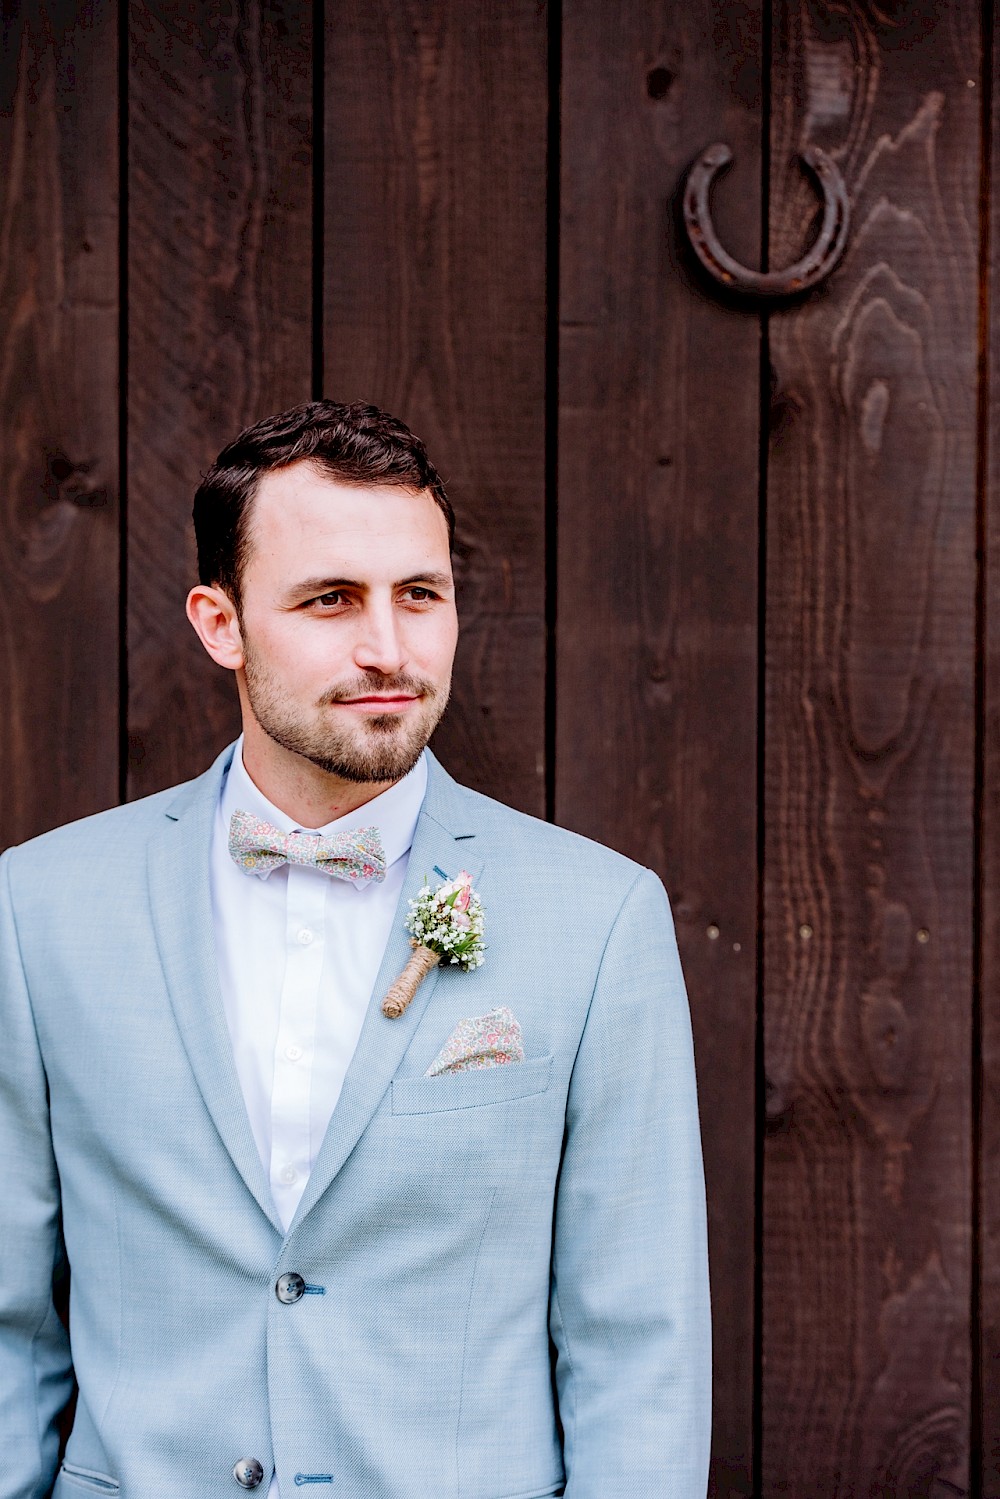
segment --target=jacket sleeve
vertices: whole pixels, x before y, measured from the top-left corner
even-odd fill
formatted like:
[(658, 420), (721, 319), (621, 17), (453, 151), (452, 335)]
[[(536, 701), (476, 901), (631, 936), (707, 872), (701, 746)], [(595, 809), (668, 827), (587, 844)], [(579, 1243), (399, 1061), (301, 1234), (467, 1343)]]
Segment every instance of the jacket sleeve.
[(550, 1319), (567, 1478), (566, 1499), (705, 1499), (710, 1445), (711, 1351), (705, 1198), (689, 1013), (669, 906), (656, 875), (643, 871), (628, 892), (608, 939), (571, 1080), (564, 1151), (556, 1204)]
[(0, 1431), (3, 1435), (0, 1468), (0, 1499), (44, 1499), (54, 1484), (58, 1458), (57, 1418), (71, 1395), (72, 1377), (68, 1338), (53, 1305), (53, 1280), (63, 1263), (58, 1177), (51, 1140), (46, 1079), (31, 1011), (12, 906), (10, 879), (12, 853), (0, 857)]

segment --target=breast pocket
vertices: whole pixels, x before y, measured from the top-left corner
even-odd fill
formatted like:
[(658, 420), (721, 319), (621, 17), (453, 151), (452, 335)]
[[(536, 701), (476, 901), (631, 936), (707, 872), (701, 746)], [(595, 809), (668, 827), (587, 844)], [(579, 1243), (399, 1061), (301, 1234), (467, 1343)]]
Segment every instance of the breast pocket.
[(498, 1065), (432, 1077), (396, 1079), (391, 1084), (391, 1111), (393, 1115), (422, 1114), (493, 1105), (529, 1097), (546, 1091), (550, 1083), (553, 1057), (549, 1055), (521, 1062)]
[(53, 1492), (53, 1499), (57, 1499), (61, 1492), (70, 1487), (92, 1494), (117, 1495), (120, 1487), (118, 1481), (106, 1474), (64, 1462), (60, 1470), (57, 1483)]

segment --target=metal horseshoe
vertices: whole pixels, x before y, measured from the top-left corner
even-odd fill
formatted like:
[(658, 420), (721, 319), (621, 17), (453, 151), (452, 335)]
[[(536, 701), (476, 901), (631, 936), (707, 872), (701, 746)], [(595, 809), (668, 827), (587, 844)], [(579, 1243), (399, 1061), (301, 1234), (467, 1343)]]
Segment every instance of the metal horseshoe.
[(702, 152), (688, 173), (683, 200), (683, 218), (688, 239), (702, 266), (717, 283), (730, 291), (754, 297), (771, 299), (796, 297), (815, 287), (831, 273), (845, 252), (850, 224), (850, 212), (845, 181), (832, 159), (819, 147), (808, 147), (800, 158), (816, 179), (824, 200), (823, 220), (817, 240), (796, 263), (780, 271), (760, 272), (749, 269), (731, 257), (721, 245), (711, 218), (709, 199), (711, 186), (718, 173), (732, 161), (732, 151), (723, 143), (715, 143)]

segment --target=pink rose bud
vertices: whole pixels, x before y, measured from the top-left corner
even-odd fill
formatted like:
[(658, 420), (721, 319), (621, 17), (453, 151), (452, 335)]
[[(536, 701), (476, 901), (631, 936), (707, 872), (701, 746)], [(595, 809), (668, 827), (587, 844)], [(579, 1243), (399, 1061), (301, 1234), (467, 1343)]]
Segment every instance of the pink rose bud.
[(459, 881), (463, 882), (454, 902), (454, 909), (461, 911), (467, 911), (470, 902), (471, 890), (471, 882), (468, 875), (464, 874), (459, 876)]

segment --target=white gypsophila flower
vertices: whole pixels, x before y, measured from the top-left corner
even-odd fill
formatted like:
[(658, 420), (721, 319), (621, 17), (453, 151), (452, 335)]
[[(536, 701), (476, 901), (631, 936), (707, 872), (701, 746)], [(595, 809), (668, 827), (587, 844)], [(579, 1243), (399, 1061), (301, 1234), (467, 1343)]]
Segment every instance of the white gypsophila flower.
[(436, 953), (444, 960), (470, 970), (481, 966), (484, 959), (484, 945), (482, 939), (484, 924), (482, 904), (472, 886), (470, 877), (463, 871), (458, 877), (443, 884), (433, 893), (427, 883), (410, 902), (406, 925), (414, 941)]

